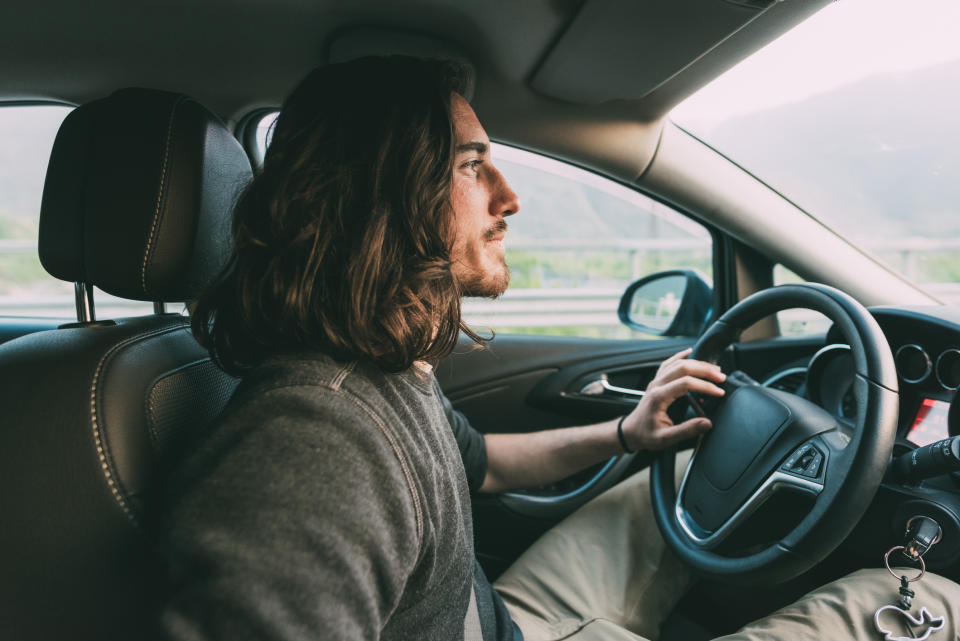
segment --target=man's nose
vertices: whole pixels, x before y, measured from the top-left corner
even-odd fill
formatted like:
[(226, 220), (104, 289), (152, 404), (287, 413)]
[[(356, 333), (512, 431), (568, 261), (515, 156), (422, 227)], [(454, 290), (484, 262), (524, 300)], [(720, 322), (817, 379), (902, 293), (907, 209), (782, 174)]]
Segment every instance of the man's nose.
[(520, 201), (518, 195), (512, 189), (504, 176), (497, 170), (497, 196), (495, 200), (494, 215), (509, 216), (518, 212), (520, 208)]

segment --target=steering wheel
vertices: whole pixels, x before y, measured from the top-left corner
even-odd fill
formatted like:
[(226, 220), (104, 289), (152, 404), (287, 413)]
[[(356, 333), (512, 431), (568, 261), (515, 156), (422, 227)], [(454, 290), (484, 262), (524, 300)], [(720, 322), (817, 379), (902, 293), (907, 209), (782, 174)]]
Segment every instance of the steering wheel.
[[(831, 320), (850, 344), (855, 365), (854, 393), (858, 407), (853, 431), (822, 408), (796, 395), (761, 386), (735, 374), (728, 374), (727, 392), (712, 416), (713, 428), (702, 437), (677, 490), (675, 476), (675, 447), (666, 449), (654, 460), (651, 470), (651, 495), (656, 521), (667, 544), (683, 561), (702, 573), (737, 584), (778, 583), (802, 574), (827, 556), (844, 540), (865, 512), (887, 468), (896, 432), (899, 402), (896, 368), (886, 338), (870, 313), (849, 295), (822, 284), (799, 284), (774, 287), (748, 297), (723, 314), (699, 339), (689, 357), (715, 363), (742, 331), (764, 317), (784, 309), (803, 308), (819, 311)], [(788, 488), (816, 496), (812, 508), (791, 531), (777, 541), (735, 556), (717, 549), (730, 534), (750, 516), (760, 512), (771, 495)]]

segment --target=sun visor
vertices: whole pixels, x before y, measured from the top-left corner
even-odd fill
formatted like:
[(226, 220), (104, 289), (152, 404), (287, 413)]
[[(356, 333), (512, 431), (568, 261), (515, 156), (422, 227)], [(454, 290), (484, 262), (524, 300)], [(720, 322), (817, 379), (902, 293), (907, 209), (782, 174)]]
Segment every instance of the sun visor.
[(348, 61), (367, 56), (405, 55), (419, 58), (455, 60), (469, 68), (471, 80), (465, 97), (468, 101), (472, 100), (474, 87), (475, 67), (463, 51), (450, 42), (417, 33), (399, 30), (370, 27), (356, 27), (337, 32), (327, 45), (326, 63), (331, 64)]
[(674, 104), (710, 79), (775, 38), (824, 5), (829, 0), (811, 0), (807, 2), (784, 2), (770, 0), (588, 0), (530, 80), (532, 88), (547, 96), (575, 103), (593, 104), (614, 100), (635, 100), (646, 98), (659, 89), (666, 88)]

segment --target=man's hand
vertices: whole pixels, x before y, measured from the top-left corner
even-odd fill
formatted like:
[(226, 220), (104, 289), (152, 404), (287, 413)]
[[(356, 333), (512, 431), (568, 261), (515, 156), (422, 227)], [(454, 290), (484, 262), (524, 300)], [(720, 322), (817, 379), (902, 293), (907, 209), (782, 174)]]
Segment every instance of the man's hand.
[(689, 392), (712, 396), (723, 396), (725, 391), (714, 383), (723, 383), (726, 377), (718, 366), (707, 362), (686, 359), (692, 350), (688, 348), (664, 361), (659, 368), (655, 377), (647, 387), (645, 396), (622, 423), (624, 437), (631, 450), (659, 450), (703, 433), (713, 426), (708, 418), (693, 418), (676, 426), (667, 413), (669, 406), (677, 399)]
[[(599, 424), (513, 434), (486, 434), (487, 470), (480, 492), (500, 492), (520, 488), (537, 487), (566, 477), (591, 465), (622, 453), (622, 445), (616, 433), (617, 420), (609, 420)], [(658, 450), (702, 433), (711, 427), (710, 419), (696, 418), (675, 426), (666, 411), (672, 402), (689, 392), (721, 397), (725, 392), (714, 383), (722, 383), (726, 378), (717, 365), (685, 358), (690, 354), (689, 348), (662, 362), (654, 379), (647, 387), (645, 395), (637, 406), (622, 422), (624, 437), (630, 449)]]

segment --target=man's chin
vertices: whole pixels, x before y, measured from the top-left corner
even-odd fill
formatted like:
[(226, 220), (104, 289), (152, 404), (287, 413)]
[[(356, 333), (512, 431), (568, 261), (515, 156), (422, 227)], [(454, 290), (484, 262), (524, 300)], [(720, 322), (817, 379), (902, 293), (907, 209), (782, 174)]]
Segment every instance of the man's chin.
[(501, 272), (496, 274), (472, 274), (460, 280), (461, 291), (463, 296), (468, 297), (478, 297), (494, 299), (502, 295), (509, 286), (510, 276), (509, 270), (505, 269)]

